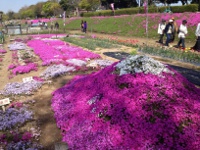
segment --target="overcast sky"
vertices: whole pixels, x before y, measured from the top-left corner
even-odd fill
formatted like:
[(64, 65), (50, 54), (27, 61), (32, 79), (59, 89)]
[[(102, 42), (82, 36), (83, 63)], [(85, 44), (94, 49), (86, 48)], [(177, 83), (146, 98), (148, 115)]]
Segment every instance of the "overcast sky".
[(15, 12), (16, 12), (20, 11), (18, 10), (25, 6), (29, 6), (33, 4), (35, 4), (39, 2), (44, 2), (48, 0), (0, 0), (0, 11), (4, 11), (2, 12), (6, 13), (11, 10)]

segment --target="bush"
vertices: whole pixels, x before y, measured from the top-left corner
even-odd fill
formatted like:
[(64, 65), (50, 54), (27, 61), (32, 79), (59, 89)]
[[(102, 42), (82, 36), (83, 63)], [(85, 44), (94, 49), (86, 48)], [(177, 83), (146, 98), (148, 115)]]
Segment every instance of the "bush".
[[(171, 11), (174, 13), (192, 12), (197, 12), (198, 10), (198, 4), (189, 4), (191, 5), (179, 6), (174, 6), (170, 7)], [(127, 8), (116, 10), (115, 11), (115, 15), (126, 15), (124, 14), (128, 15), (140, 13), (145, 13), (144, 11), (144, 7), (135, 7), (131, 8)], [(92, 12), (82, 13), (81, 16), (84, 17), (101, 16), (112, 16), (113, 14), (114, 13), (110, 10), (102, 10), (104, 11)], [(158, 12), (163, 13), (166, 9), (168, 7), (161, 7), (151, 6), (148, 8), (148, 12), (151, 13), (156, 13)]]
[(128, 15), (140, 13), (140, 11), (138, 7), (134, 7), (136, 8), (132, 8), (122, 9), (116, 10), (115, 15), (119, 15), (128, 14)]
[(190, 4), (192, 5), (179, 6), (175, 6), (171, 7), (172, 12), (175, 13), (191, 12), (197, 12), (198, 10), (198, 5), (196, 4)]

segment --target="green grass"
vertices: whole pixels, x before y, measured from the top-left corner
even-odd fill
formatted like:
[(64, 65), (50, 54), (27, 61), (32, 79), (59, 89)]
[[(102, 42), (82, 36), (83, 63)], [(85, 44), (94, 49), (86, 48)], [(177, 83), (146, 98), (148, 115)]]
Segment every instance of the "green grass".
[(140, 51), (144, 53), (148, 53), (148, 54), (160, 56), (162, 57), (174, 59), (180, 61), (191, 63), (196, 65), (200, 65), (200, 53), (196, 52), (192, 52), (189, 50), (186, 51), (173, 49), (163, 48), (159, 48), (147, 46), (143, 46), (145, 47), (140, 47), (139, 50)]
[(121, 46), (112, 43), (105, 39), (91, 38), (87, 37), (83, 38), (70, 37), (66, 37), (65, 39), (64, 37), (64, 41), (71, 43), (75, 45), (83, 47), (91, 50), (95, 50), (97, 48), (106, 48), (104, 49), (117, 48)]
[[(66, 27), (66, 31), (75, 30), (80, 30), (81, 19), (82, 20), (87, 21), (88, 25), (88, 32), (97, 33), (101, 33), (117, 35), (121, 36), (134, 37), (146, 38), (147, 37), (146, 30), (146, 19), (148, 22), (148, 29), (147, 27), (148, 33), (148, 38), (153, 39), (157, 39), (160, 37), (157, 33), (157, 28), (161, 18), (170, 18), (174, 16), (179, 23), (179, 25), (183, 18), (184, 19), (191, 20), (190, 17), (191, 17), (190, 13), (174, 14), (168, 14), (160, 13), (156, 14), (149, 14), (148, 17), (145, 15), (138, 14), (134, 15), (128, 15), (112, 17), (87, 17), (71, 18), (67, 18), (66, 23), (67, 21)], [(192, 25), (189, 21), (188, 26), (188, 33), (186, 37), (186, 41), (195, 41), (195, 34), (194, 34), (196, 27), (196, 25)], [(58, 20), (58, 21), (62, 27), (63, 22), (62, 20)], [(178, 38), (175, 39), (178, 40)]]

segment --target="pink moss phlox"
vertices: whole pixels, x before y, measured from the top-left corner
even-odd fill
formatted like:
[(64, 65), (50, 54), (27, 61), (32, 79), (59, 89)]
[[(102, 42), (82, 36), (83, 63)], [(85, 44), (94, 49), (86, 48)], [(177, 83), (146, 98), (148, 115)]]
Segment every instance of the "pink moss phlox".
[(40, 18), (38, 19), (28, 20), (28, 24), (29, 23), (33, 22), (32, 23), (44, 22), (48, 22), (57, 20), (57, 18), (50, 18), (52, 19), (46, 18)]
[(147, 149), (147, 147), (151, 147), (153, 149), (175, 149), (179, 150), (184, 149), (200, 150), (200, 137), (199, 133), (200, 125), (200, 89), (198, 89), (177, 72), (175, 74), (163, 73), (164, 78), (155, 75), (149, 74), (146, 75), (142, 73), (133, 75), (129, 74), (120, 76), (115, 73), (114, 63), (113, 65), (86, 76), (77, 76), (70, 82), (63, 87), (53, 92), (52, 107), (55, 113), (55, 117), (57, 122), (57, 126), (63, 131), (63, 141), (67, 142), (70, 149), (88, 150), (91, 149), (116, 149), (120, 150), (129, 149)]
[(31, 132), (25, 132), (24, 134), (23, 132), (22, 139), (24, 141), (28, 141), (32, 139), (32, 137), (33, 137)]
[(28, 73), (33, 70), (37, 71), (38, 67), (38, 65), (34, 63), (30, 63), (26, 65), (20, 65), (16, 67), (12, 70), (13, 75), (17, 75), (19, 72), (19, 74)]
[(100, 58), (100, 55), (93, 53), (89, 51), (83, 50), (82, 48), (74, 46), (70, 46), (70, 45), (62, 41), (58, 40), (43, 40), (45, 41), (39, 40), (32, 40), (28, 42), (28, 45), (34, 49), (35, 54), (39, 56), (42, 60), (43, 61), (42, 65), (49, 65), (53, 63), (54, 64), (61, 64), (66, 63), (64, 62), (68, 59), (78, 58), (76, 59), (86, 60), (87, 58), (91, 59)]
[(23, 107), (23, 103), (21, 102), (14, 102), (10, 104), (12, 105), (8, 106), (14, 108), (19, 108)]
[(66, 34), (42, 34), (40, 35), (29, 35), (31, 36), (29, 37), (42, 39), (47, 38), (53, 38), (66, 37)]
[(44, 82), (44, 78), (43, 80), (42, 78), (37, 76), (33, 76), (33, 78), (34, 80)]
[(15, 64), (11, 64), (10, 66), (9, 64), (8, 70), (10, 70), (16, 68), (16, 65)]
[(0, 54), (8, 53), (6, 52), (8, 51), (1, 49), (0, 49)]

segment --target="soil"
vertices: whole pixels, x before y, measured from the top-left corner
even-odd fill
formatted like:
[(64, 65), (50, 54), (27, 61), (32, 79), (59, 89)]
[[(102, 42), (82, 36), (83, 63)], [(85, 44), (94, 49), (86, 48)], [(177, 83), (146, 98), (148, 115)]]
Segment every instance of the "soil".
[[(93, 71), (87, 72), (77, 72), (72, 74), (68, 74), (57, 78), (52, 80), (52, 84), (48, 85), (48, 84), (41, 86), (43, 87), (32, 95), (28, 96), (21, 96), (11, 97), (10, 99), (14, 101), (19, 101), (23, 102), (29, 100), (35, 100), (35, 103), (31, 105), (30, 109), (34, 112), (34, 120), (26, 124), (24, 128), (30, 129), (32, 126), (39, 127), (41, 131), (41, 135), (38, 142), (43, 146), (45, 150), (54, 150), (56, 145), (60, 142), (62, 146), (62, 138), (60, 129), (56, 126), (56, 122), (54, 118), (54, 114), (51, 108), (51, 100), (52, 96), (51, 93), (64, 85), (77, 74), (87, 74)], [(38, 71), (33, 71), (27, 74), (20, 74), (10, 79), (8, 77), (10, 74), (7, 67), (11, 64), (12, 54), (8, 48), (8, 44), (10, 44), (10, 37), (8, 37), (5, 44), (2, 46), (8, 51), (4, 56), (0, 56), (4, 59), (0, 64), (0, 90), (3, 89), (6, 84), (12, 82), (22, 82), (23, 77), (38, 76), (47, 68), (45, 67), (39, 66)], [(188, 77), (191, 78), (191, 82), (195, 83), (200, 86), (200, 67), (191, 64), (179, 62), (173, 60), (165, 59), (158, 57), (153, 57), (156, 59), (171, 65), (177, 70), (181, 70), (182, 74), (186, 74), (186, 76), (189, 74), (194, 78)], [(127, 47), (123, 46), (123, 47), (116, 49), (98, 49), (93, 52), (100, 54), (103, 59), (109, 59), (107, 60), (117, 61), (129, 55), (132, 50), (132, 48)], [(146, 39), (141, 39), (137, 38), (140, 44), (144, 44), (146, 41)], [(155, 41), (151, 40), (147, 42), (156, 45)], [(38, 63), (41, 64), (41, 62), (38, 57)], [(100, 34), (97, 36), (108, 36), (104, 35)], [(117, 37), (124, 39), (127, 37)], [(73, 35), (76, 32), (72, 32)], [(88, 36), (91, 33), (87, 33)], [(5, 97), (0, 97), (1, 98), (7, 98)], [(16, 37), (11, 37), (14, 38)]]

